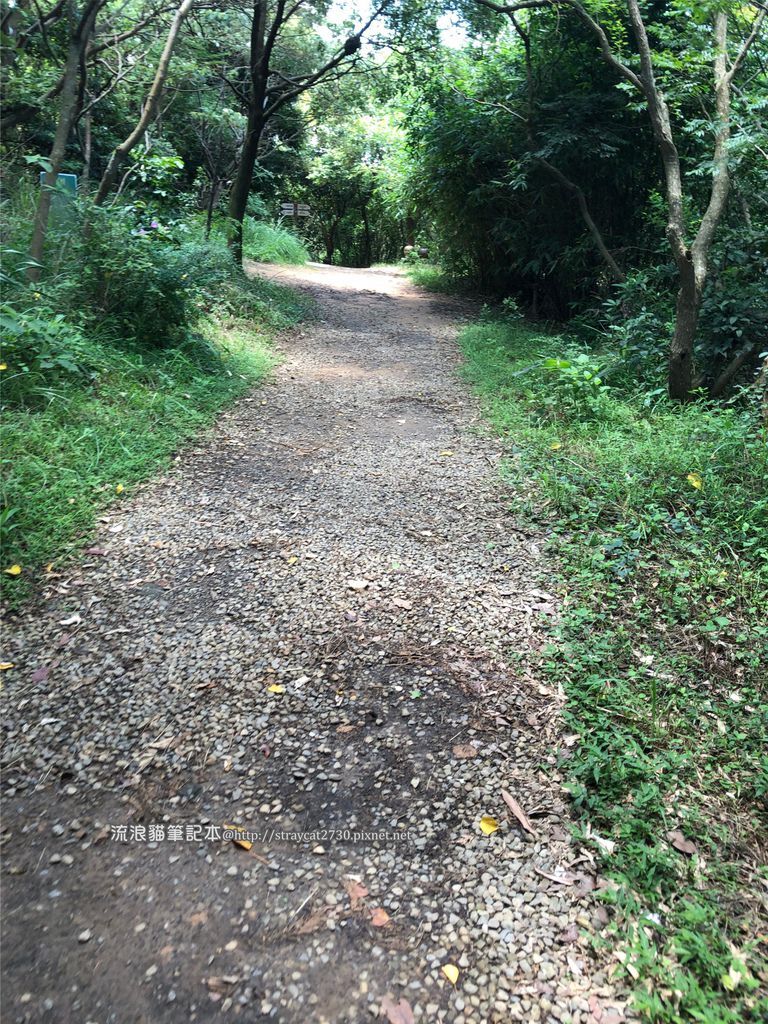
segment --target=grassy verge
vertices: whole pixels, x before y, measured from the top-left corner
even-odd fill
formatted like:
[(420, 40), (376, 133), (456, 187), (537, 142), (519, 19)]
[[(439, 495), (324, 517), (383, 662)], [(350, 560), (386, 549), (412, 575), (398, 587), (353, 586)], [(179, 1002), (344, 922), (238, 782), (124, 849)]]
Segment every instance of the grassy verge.
[(469, 281), (453, 275), (440, 266), (420, 261), (406, 264), (407, 275), (414, 284), (428, 291), (445, 294), (454, 294), (469, 290), (476, 291)]
[(510, 443), (504, 473), (517, 492), (516, 507), (553, 525), (564, 615), (543, 658), (543, 670), (566, 691), (566, 729), (579, 738), (562, 757), (582, 841), (592, 847), (615, 886), (610, 895), (617, 967), (634, 987), (636, 1005), (647, 1021), (727, 1024), (768, 1019), (766, 825), (768, 711), (766, 680), (768, 656), (768, 459), (765, 430), (756, 413), (742, 407), (673, 406), (662, 397), (634, 392), (603, 374), (596, 358), (564, 340), (512, 320), (474, 324), (461, 335), (467, 374), (482, 396), (489, 421)]
[(3, 570), (17, 565), (22, 571), (15, 576), (2, 572), (3, 595), (11, 607), (18, 605), (31, 591), (49, 563), (59, 564), (88, 537), (99, 513), (109, 502), (126, 499), (133, 484), (158, 471), (183, 442), (211, 423), (218, 411), (262, 378), (275, 363), (270, 341), (276, 331), (296, 322), (307, 313), (306, 302), (295, 293), (266, 281), (248, 281), (238, 276), (220, 284), (215, 295), (200, 297), (201, 315), (195, 331), (181, 347), (149, 349), (136, 346), (116, 347), (111, 338), (86, 337), (75, 356), (85, 371), (53, 387), (46, 387), (23, 407), (6, 407), (2, 412), (3, 456)]

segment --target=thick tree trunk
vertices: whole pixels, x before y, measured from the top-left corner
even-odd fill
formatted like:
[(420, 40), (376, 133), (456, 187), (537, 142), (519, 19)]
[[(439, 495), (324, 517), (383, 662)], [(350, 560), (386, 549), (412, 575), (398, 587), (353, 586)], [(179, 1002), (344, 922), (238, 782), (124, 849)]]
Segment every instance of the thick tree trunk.
[(266, 0), (254, 0), (250, 39), (250, 87), (248, 97), (248, 115), (246, 132), (236, 174), (230, 191), (228, 211), (229, 220), (228, 243), (232, 257), (237, 267), (241, 267), (243, 258), (243, 224), (254, 170), (265, 125), (265, 105), (271, 50), (284, 12), (284, 3), (279, 3), (271, 29), (269, 39), (266, 38)]
[(67, 15), (70, 28), (70, 38), (60, 94), (58, 119), (54, 139), (49, 157), (50, 169), (45, 175), (36, 210), (29, 254), (32, 263), (27, 270), (27, 278), (34, 283), (39, 280), (52, 199), (53, 190), (60, 172), (67, 145), (77, 111), (78, 99), (78, 84), (82, 57), (93, 31), (96, 17), (104, 0), (90, 0), (78, 21), (75, 0), (68, 0)]
[(243, 224), (246, 212), (253, 174), (256, 163), (260, 141), (264, 126), (260, 118), (249, 116), (248, 126), (236, 174), (229, 194), (228, 215), (229, 221), (228, 242), (231, 254), (236, 266), (241, 267), (243, 259)]
[(116, 147), (111, 156), (98, 188), (94, 201), (96, 205), (102, 205), (118, 177), (122, 163), (144, 134), (156, 116), (176, 42), (183, 23), (192, 9), (195, 0), (183, 0), (173, 18), (148, 96), (137, 125), (125, 140)]

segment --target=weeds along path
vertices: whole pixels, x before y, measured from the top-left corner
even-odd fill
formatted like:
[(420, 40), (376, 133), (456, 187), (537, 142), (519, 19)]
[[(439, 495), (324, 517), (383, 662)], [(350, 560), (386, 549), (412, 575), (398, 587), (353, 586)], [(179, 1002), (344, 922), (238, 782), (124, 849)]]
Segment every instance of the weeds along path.
[[(320, 319), (284, 339), (284, 360), (274, 379), (223, 416), (213, 434), (180, 456), (171, 474), (148, 485), (108, 516), (84, 561), (13, 625), (11, 680), (5, 679), (5, 1021), (201, 1021), (362, 1022), (372, 1019), (466, 1022), (622, 1020), (623, 1005), (590, 955), (585, 934), (605, 923), (588, 896), (598, 879), (570, 845), (555, 763), (558, 699), (537, 682), (534, 664), (554, 609), (536, 537), (518, 529), (494, 473), (500, 444), (483, 433), (474, 399), (458, 376), (453, 335), (463, 312), (455, 302), (419, 294), (394, 272), (309, 268), (251, 268), (312, 291), (320, 303)], [(227, 837), (231, 824), (257, 833), (238, 845)]]

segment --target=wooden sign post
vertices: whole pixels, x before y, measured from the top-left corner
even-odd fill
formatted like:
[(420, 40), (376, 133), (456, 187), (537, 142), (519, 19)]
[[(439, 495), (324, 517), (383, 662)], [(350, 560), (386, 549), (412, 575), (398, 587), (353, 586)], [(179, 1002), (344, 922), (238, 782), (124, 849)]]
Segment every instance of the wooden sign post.
[(281, 205), (281, 216), (290, 216), (294, 218), (311, 216), (311, 211), (308, 204), (293, 202), (283, 202)]

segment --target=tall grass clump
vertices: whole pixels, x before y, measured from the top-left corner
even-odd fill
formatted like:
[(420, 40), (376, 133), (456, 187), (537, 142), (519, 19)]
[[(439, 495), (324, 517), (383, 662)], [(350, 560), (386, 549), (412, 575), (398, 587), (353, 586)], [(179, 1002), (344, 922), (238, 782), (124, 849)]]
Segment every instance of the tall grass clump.
[(259, 221), (251, 217), (246, 217), (243, 227), (243, 250), (246, 258), (258, 262), (300, 265), (309, 261), (310, 255), (302, 240), (286, 227)]

